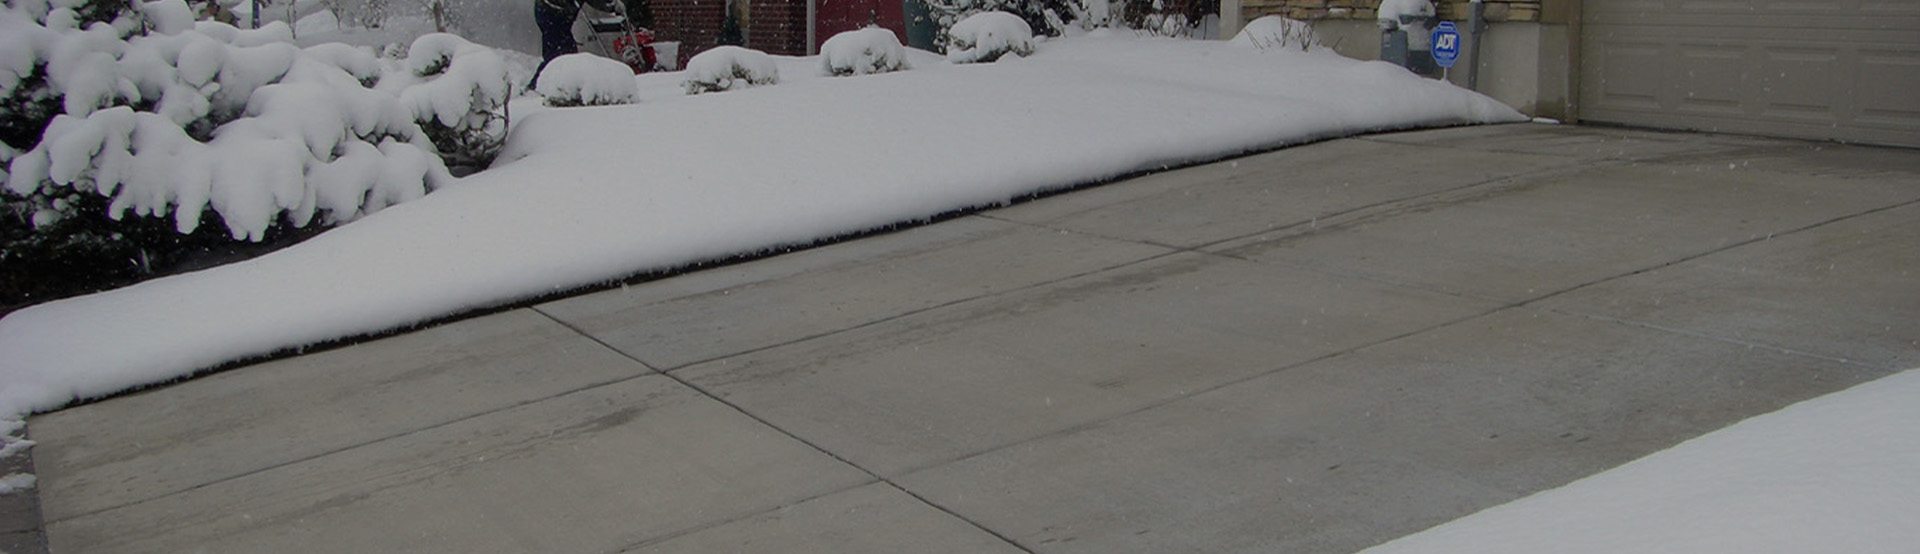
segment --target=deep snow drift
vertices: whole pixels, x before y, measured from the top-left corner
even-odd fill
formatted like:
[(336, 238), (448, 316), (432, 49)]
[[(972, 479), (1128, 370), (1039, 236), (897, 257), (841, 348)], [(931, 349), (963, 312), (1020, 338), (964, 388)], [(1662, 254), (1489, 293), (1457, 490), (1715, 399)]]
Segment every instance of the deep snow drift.
[(1370, 549), (1361, 554), (1613, 554), (1802, 554), (1806, 553), (1907, 554), (1920, 547), (1920, 401), (1920, 370), (1912, 370), (1759, 416), (1595, 476), (1503, 505)]
[(429, 319), (698, 261), (791, 246), (1137, 172), (1313, 140), (1377, 130), (1526, 119), (1491, 99), (1378, 62), (1358, 62), (1332, 53), (1100, 33), (1043, 43), (1032, 56), (992, 64), (950, 65), (925, 54), (910, 54), (912, 70), (855, 77), (819, 77), (819, 59), (781, 58), (779, 85), (685, 97), (675, 74), (642, 74), (640, 104), (542, 110), (537, 101), (515, 103), (516, 127), (494, 168), (287, 249), (246, 262), (27, 308), (0, 319), (0, 416), (56, 408), (68, 402), (178, 377), (214, 365), (325, 341), (407, 326)]

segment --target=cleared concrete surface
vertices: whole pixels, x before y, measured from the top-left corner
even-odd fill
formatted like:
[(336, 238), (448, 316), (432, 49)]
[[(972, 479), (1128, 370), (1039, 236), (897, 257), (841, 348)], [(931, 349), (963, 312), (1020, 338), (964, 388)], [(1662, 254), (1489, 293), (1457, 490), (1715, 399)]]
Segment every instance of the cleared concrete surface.
[[(44, 532), (53, 552), (1351, 552), (1621, 464), (1751, 416), (1920, 364), (1920, 151), (1522, 123), (1343, 139), (1156, 174), (902, 231), (535, 305), (333, 350), (264, 363), (31, 419)], [(2, 531), (32, 542), (34, 529), (11, 522)]]

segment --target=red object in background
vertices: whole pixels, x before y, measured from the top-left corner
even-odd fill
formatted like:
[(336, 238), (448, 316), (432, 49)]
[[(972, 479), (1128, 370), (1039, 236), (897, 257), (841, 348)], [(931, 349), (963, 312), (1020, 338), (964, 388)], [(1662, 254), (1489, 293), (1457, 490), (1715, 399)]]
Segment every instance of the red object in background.
[(612, 43), (612, 51), (618, 59), (632, 68), (635, 74), (639, 74), (649, 71), (656, 66), (657, 59), (652, 44), (655, 40), (653, 34), (647, 29), (637, 29), (630, 33), (623, 33), (614, 39)]
[(816, 0), (816, 22), (815, 42), (813, 51), (817, 52), (819, 47), (829, 38), (840, 32), (855, 30), (871, 25), (876, 25), (891, 30), (902, 43), (906, 44), (904, 3), (900, 0)]

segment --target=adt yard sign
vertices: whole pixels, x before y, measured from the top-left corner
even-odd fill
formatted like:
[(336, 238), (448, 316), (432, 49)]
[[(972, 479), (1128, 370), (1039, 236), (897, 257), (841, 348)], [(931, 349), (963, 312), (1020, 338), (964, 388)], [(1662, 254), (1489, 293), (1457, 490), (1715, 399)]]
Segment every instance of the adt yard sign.
[(1432, 56), (1439, 66), (1446, 68), (1451, 68), (1459, 58), (1460, 36), (1453, 22), (1449, 21), (1442, 21), (1432, 33)]

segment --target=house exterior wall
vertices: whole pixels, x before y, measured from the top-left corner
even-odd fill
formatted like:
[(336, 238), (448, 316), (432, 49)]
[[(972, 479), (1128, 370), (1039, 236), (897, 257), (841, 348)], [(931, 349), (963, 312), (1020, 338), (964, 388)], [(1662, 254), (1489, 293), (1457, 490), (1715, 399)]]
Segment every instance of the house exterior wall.
[[(1490, 25), (1480, 40), (1480, 60), (1473, 60), (1469, 51), (1462, 51), (1462, 59), (1446, 74), (1449, 81), (1464, 87), (1468, 84), (1469, 67), (1478, 64), (1477, 90), (1530, 115), (1568, 120), (1574, 117), (1572, 91), (1576, 56), (1572, 14), (1577, 13), (1577, 0), (1485, 0), (1485, 16)], [(1380, 0), (1242, 0), (1237, 12), (1223, 1), (1223, 10), (1232, 11), (1242, 19), (1231, 28), (1223, 28), (1223, 36), (1229, 37), (1248, 21), (1271, 14), (1312, 22), (1323, 43), (1346, 57), (1371, 60), (1380, 58), (1380, 31), (1375, 21)], [(1455, 22), (1466, 34), (1471, 3), (1463, 1), (1434, 2), (1438, 18)]]
[(751, 0), (749, 7), (751, 25), (747, 32), (748, 47), (778, 55), (806, 55), (808, 51), (806, 43), (807, 35), (807, 3), (803, 0)]
[(729, 0), (653, 0), (655, 23), (654, 31), (657, 41), (679, 41), (679, 67), (685, 67), (685, 61), (693, 55), (719, 45), (719, 37)]

